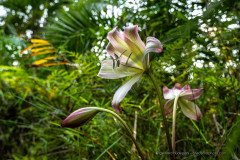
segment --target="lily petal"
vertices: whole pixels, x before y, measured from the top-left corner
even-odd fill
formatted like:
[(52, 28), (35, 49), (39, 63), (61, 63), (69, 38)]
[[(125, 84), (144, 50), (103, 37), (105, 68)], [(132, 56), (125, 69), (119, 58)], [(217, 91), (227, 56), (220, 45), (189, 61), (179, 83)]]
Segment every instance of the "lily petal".
[(115, 54), (115, 50), (111, 43), (108, 43), (107, 47), (106, 48), (108, 54), (114, 59), (116, 59), (117, 58)]
[(113, 108), (119, 108), (120, 104), (120, 103), (132, 87), (142, 76), (142, 74), (137, 74), (124, 84), (115, 92), (112, 103)]
[[(143, 53), (137, 44), (133, 43), (128, 37), (126, 34), (121, 31), (118, 31), (117, 28), (115, 28), (109, 32), (107, 37), (113, 47), (114, 47), (115, 51), (114, 53), (119, 57), (121, 62), (124, 64), (142, 69), (143, 69), (142, 62)], [(110, 56), (112, 52), (109, 52)], [(129, 63), (130, 61), (135, 63)]]
[(172, 108), (174, 101), (175, 100), (169, 100), (165, 103), (164, 108), (165, 115), (167, 115), (172, 114), (173, 110), (173, 106)]
[[(133, 49), (134, 46), (136, 48), (137, 46), (130, 41), (122, 31), (118, 31), (116, 27), (114, 29), (109, 32), (107, 37), (112, 46), (114, 47), (116, 53), (117, 51), (119, 55), (118, 54), (119, 58), (121, 56), (129, 57), (129, 56), (131, 53)], [(138, 50), (137, 52), (139, 52)]]
[(183, 89), (186, 90), (190, 90), (191, 89), (190, 84), (189, 86), (188, 84), (184, 86)]
[(163, 46), (159, 40), (153, 37), (147, 37), (146, 46), (144, 53), (143, 60), (143, 64), (145, 69), (148, 65), (149, 67), (149, 58), (148, 54), (151, 52), (161, 53), (163, 50)]
[(176, 89), (181, 90), (182, 88), (181, 84), (177, 83), (176, 83), (173, 88), (174, 89)]
[(129, 67), (120, 64), (117, 67), (118, 63), (113, 60), (104, 60), (103, 62), (102, 60), (101, 68), (98, 74), (99, 77), (107, 79), (115, 79), (122, 78), (127, 76), (131, 76), (142, 72), (144, 71), (137, 68)]
[(179, 98), (178, 103), (178, 104), (181, 108), (181, 109), (184, 114), (184, 115), (193, 120), (198, 121), (202, 116), (202, 114), (198, 106), (192, 102), (184, 99)]
[(175, 96), (176, 98), (176, 96), (180, 96), (181, 94), (184, 90), (181, 86), (181, 84), (177, 83), (176, 83), (173, 88), (172, 91)]
[(128, 27), (127, 26), (124, 30), (125, 36), (131, 41), (138, 46), (138, 47), (143, 54), (145, 47), (145, 45), (143, 41), (142, 41), (138, 33), (138, 26), (136, 25)]
[(191, 89), (187, 90), (183, 92), (182, 92), (180, 96), (184, 99), (189, 100), (194, 100), (199, 98), (202, 93), (203, 90), (201, 89)]
[(175, 98), (175, 96), (173, 90), (168, 88), (169, 87), (164, 86), (163, 89), (163, 93), (164, 99), (169, 99), (170, 100)]
[(107, 52), (113, 59), (118, 60), (120, 60), (118, 61), (122, 64), (126, 64), (127, 62), (128, 66), (132, 66), (133, 67), (138, 68), (138, 64), (137, 66), (134, 61), (126, 56), (131, 54), (130, 52), (126, 50), (122, 53), (115, 49), (113, 45), (110, 43), (109, 42), (106, 48)]
[(130, 50), (130, 49), (127, 44), (124, 40), (124, 33), (122, 31), (118, 31), (116, 26), (115, 28), (108, 33), (107, 37), (110, 42), (111, 43), (113, 47), (121, 53), (127, 51), (125, 50)]

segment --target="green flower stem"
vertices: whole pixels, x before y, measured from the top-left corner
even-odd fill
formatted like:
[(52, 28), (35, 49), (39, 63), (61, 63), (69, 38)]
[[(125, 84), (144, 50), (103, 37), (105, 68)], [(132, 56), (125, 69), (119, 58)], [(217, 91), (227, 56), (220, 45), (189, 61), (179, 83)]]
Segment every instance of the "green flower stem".
[(175, 147), (176, 149), (176, 143), (175, 139), (176, 133), (176, 117), (177, 103), (179, 97), (177, 95), (174, 100), (173, 112), (173, 116), (172, 129), (172, 147), (174, 157), (176, 155), (174, 154), (176, 150)]
[(170, 136), (168, 128), (168, 126), (166, 118), (164, 111), (164, 109), (162, 105), (161, 107), (162, 97), (161, 99), (162, 93), (159, 86), (154, 77), (150, 72), (147, 72), (147, 73), (149, 76), (151, 80), (152, 81), (157, 93), (159, 101), (159, 104), (161, 112), (163, 119), (163, 126), (166, 134), (167, 142), (170, 154), (171, 152), (172, 154), (172, 150)]
[(141, 157), (142, 160), (145, 160), (146, 159), (145, 156), (141, 150), (136, 140), (133, 136), (133, 132), (132, 131), (127, 124), (119, 115), (112, 111), (107, 109), (96, 107), (89, 107), (87, 108), (92, 108), (98, 110), (102, 112), (106, 112), (111, 114), (112, 115), (118, 120), (120, 121), (118, 122), (122, 122), (121, 123), (126, 130), (130, 138), (131, 138), (135, 145), (140, 157)]

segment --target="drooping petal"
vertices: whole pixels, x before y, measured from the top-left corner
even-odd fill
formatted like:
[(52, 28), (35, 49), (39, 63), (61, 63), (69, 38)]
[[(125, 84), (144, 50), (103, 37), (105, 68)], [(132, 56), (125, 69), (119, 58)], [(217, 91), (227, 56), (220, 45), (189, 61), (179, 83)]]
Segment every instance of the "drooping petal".
[(143, 64), (144, 68), (147, 68), (149, 65), (149, 55), (147, 55), (151, 52), (161, 53), (163, 49), (163, 47), (160, 41), (157, 39), (153, 37), (147, 37), (146, 46), (144, 53), (143, 60)]
[(163, 93), (164, 99), (166, 99), (171, 100), (169, 99), (174, 99), (175, 97), (173, 90), (168, 88), (169, 87), (164, 86), (163, 89)]
[(201, 89), (191, 89), (187, 90), (184, 90), (186, 91), (182, 92), (180, 96), (184, 99), (189, 100), (194, 100), (199, 98), (202, 93), (203, 90)]
[(132, 87), (142, 76), (142, 74), (137, 74), (119, 88), (115, 93), (113, 98), (112, 103), (113, 108), (119, 108), (120, 104), (120, 103)]
[(85, 124), (95, 116), (99, 111), (100, 110), (98, 110), (94, 107), (87, 107), (85, 108), (81, 108), (75, 111), (69, 115), (66, 119), (62, 121), (61, 126), (64, 127), (68, 127), (73, 128), (81, 126)]
[(124, 31), (126, 37), (135, 44), (136, 44), (142, 53), (144, 52), (145, 46), (144, 42), (142, 41), (138, 33), (138, 26), (136, 25), (132, 26), (130, 26), (125, 28)]
[(164, 107), (164, 111), (166, 116), (167, 115), (172, 114), (173, 110), (173, 106), (174, 100), (168, 100), (165, 104)]
[(181, 108), (181, 109), (184, 114), (184, 115), (193, 120), (198, 121), (202, 116), (202, 114), (200, 110), (197, 105), (190, 101), (180, 98), (179, 97), (178, 104)]
[(119, 62), (112, 60), (104, 60), (103, 62), (102, 60), (101, 68), (98, 74), (99, 77), (107, 79), (115, 79), (122, 78), (127, 76), (131, 76), (142, 72), (144, 71), (137, 68), (129, 67), (128, 67), (121, 64), (116, 64)]

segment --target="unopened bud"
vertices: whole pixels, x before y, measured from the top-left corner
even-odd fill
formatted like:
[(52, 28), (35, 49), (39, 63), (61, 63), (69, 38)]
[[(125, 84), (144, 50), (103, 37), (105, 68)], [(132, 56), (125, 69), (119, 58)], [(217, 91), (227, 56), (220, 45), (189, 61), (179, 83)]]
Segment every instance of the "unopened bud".
[(64, 127), (68, 127), (73, 128), (81, 126), (85, 124), (93, 118), (99, 111), (98, 109), (91, 107), (87, 107), (85, 108), (81, 108), (75, 111), (69, 115), (66, 119), (62, 121), (61, 126)]

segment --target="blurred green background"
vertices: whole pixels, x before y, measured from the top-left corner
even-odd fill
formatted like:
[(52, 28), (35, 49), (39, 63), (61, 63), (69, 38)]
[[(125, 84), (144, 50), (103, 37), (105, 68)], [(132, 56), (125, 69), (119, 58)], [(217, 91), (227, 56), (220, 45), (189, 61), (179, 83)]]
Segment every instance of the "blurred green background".
[[(139, 25), (141, 39), (145, 41), (147, 36), (153, 36), (159, 39), (164, 45), (164, 52), (160, 55), (155, 55), (151, 64), (155, 76), (159, 81), (159, 87), (166, 86), (172, 88), (175, 83), (189, 84), (194, 88), (204, 88), (202, 96), (196, 101), (203, 114), (202, 119), (197, 123), (198, 129), (179, 111), (177, 118), (177, 152), (198, 152), (199, 154), (178, 155), (177, 159), (240, 159), (240, 153), (240, 111), (240, 63), (239, 46), (240, 36), (239, 18), (240, 2), (232, 0), (142, 0), (121, 0), (117, 1), (111, 0), (98, 1), (92, 0), (0, 0), (0, 6), (0, 148), (0, 159), (26, 160), (31, 159), (74, 159), (84, 160), (101, 159), (118, 160), (139, 159), (132, 151), (132, 143), (116, 121), (109, 114), (99, 114), (85, 126), (75, 129), (60, 128), (60, 123), (69, 113), (81, 107), (96, 106), (111, 109), (111, 100), (116, 90), (127, 79), (111, 80), (102, 79), (97, 76), (102, 60), (106, 58), (107, 33), (116, 26), (120, 29), (130, 25)], [(168, 155), (162, 153), (168, 151), (162, 126), (162, 119), (158, 105), (156, 92), (148, 78), (144, 77), (131, 90), (121, 104), (124, 110), (122, 116), (130, 126), (133, 126), (136, 110), (138, 114), (137, 140), (148, 157), (153, 160), (168, 159)], [(56, 51), (51, 54), (41, 54), (37, 56), (31, 56), (31, 52), (21, 53), (26, 47), (31, 45), (32, 38), (47, 40)], [(51, 66), (46, 63), (35, 63), (52, 55), (56, 56), (51, 62)], [(59, 62), (67, 62), (67, 65), (60, 65)], [(168, 120), (171, 125), (171, 116)]]

